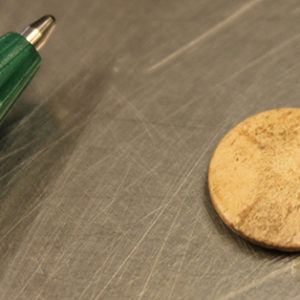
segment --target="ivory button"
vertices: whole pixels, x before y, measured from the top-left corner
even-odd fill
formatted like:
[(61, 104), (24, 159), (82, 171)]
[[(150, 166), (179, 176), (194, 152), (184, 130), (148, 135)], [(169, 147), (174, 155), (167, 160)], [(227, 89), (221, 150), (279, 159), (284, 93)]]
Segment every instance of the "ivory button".
[(261, 113), (251, 117), (240, 123), (225, 136), (216, 149), (210, 162), (208, 179), (211, 198), (216, 210), (225, 223), (235, 232), (252, 242), (270, 248), (274, 248), (285, 251), (300, 251), (300, 108), (284, 108), (284, 109), (272, 110)]

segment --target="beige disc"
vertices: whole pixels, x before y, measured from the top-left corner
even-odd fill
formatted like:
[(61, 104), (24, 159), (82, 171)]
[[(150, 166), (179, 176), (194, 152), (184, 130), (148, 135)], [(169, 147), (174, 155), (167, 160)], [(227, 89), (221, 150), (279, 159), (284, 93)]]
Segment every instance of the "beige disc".
[(209, 188), (212, 201), (218, 213), (223, 220), (232, 230), (251, 241), (266, 247), (287, 251), (300, 251), (300, 108), (285, 108), (276, 110), (267, 111), (251, 117), (240, 123), (227, 134), (217, 147), (210, 163), (209, 172)]

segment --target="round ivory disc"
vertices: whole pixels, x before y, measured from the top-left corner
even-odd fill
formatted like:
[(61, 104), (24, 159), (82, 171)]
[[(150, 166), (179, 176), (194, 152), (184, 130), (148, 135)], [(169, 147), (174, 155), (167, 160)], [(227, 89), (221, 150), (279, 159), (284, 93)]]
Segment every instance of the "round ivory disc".
[(210, 163), (208, 180), (211, 198), (216, 210), (225, 223), (234, 231), (243, 237), (257, 244), (267, 247), (287, 251), (300, 251), (300, 108), (285, 108), (263, 112), (251, 117), (240, 123), (225, 136), (216, 149)]

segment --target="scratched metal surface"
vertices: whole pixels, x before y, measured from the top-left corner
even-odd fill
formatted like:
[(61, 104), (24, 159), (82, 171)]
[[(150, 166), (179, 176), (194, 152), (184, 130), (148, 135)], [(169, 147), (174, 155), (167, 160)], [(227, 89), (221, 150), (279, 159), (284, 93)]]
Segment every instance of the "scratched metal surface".
[(265, 250), (251, 245), (231, 233), (220, 221), (210, 203), (207, 187), (207, 169), (212, 152), (223, 135), (235, 124), (252, 114), (268, 109), (287, 106), (299, 106), (300, 92), (300, 25), (300, 6), (297, 0), (284, 1), (258, 0), (241, 1), (235, 0), (222, 1), (200, 0), (133, 1), (112, 0), (60, 1), (5, 1), (1, 2), (0, 34), (13, 30), (20, 31), (25, 24), (46, 13), (52, 13), (58, 17), (58, 28), (43, 52), (43, 67), (16, 107), (11, 113), (0, 131), (0, 299), (282, 299), (300, 299), (300, 265), (298, 255)]

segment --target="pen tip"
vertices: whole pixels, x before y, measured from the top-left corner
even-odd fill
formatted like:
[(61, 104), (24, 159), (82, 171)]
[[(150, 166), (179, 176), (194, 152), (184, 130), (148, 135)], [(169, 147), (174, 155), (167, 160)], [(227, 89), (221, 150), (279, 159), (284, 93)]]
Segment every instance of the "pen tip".
[(54, 16), (50, 15), (46, 15), (31, 24), (24, 29), (21, 34), (22, 35), (38, 50), (42, 49), (41, 48), (45, 43), (51, 34), (55, 26), (55, 24), (56, 20)]
[(55, 21), (56, 23), (56, 18), (52, 15), (48, 15), (45, 17), (48, 17), (52, 19), (54, 23)]

